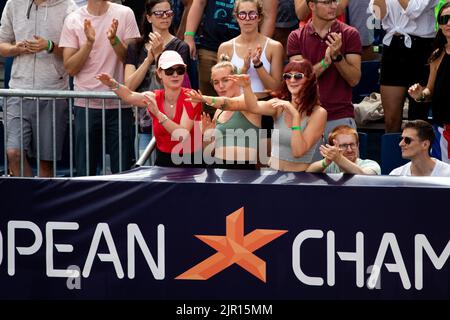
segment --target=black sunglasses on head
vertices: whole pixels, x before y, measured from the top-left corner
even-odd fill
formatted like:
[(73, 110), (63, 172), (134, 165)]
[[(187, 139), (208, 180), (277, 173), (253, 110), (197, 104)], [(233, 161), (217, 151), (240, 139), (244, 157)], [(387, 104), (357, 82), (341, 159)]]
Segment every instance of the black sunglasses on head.
[(180, 66), (175, 68), (171, 67), (167, 69), (164, 69), (164, 73), (168, 76), (170, 76), (174, 74), (175, 71), (177, 74), (178, 75), (184, 75), (186, 71), (186, 68), (184, 66)]
[(399, 144), (402, 141), (404, 141), (405, 144), (408, 145), (413, 141), (415, 141), (412, 138), (408, 137), (404, 137), (400, 136), (399, 139)]
[(294, 78), (295, 80), (299, 80), (303, 78), (304, 76), (304, 74), (302, 73), (283, 73), (283, 79), (286, 80)]
[(441, 25), (446, 25), (448, 22), (450, 18), (450, 15), (440, 15), (442, 16), (438, 17), (438, 24)]

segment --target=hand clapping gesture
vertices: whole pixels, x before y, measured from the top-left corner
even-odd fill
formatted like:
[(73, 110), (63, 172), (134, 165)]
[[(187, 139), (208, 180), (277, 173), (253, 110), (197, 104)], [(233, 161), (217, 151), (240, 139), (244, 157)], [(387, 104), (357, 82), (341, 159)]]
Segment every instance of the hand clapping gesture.
[(251, 86), (251, 80), (249, 75), (247, 74), (235, 74), (227, 77), (229, 80), (233, 81), (237, 84), (242, 87)]
[(299, 112), (291, 102), (284, 100), (277, 99), (273, 99), (272, 106), (272, 107), (276, 109), (279, 108), (287, 112), (292, 116), (295, 117), (293, 116), (299, 115)]
[(413, 85), (408, 89), (408, 94), (415, 100), (417, 101), (421, 99), (422, 97), (423, 92), (424, 88), (418, 83), (417, 83)]
[(152, 53), (155, 60), (163, 51), (164, 45), (164, 41), (161, 35), (157, 32), (150, 32), (149, 37), (149, 45), (150, 47), (149, 54)]
[(97, 75), (96, 74), (95, 78), (110, 88), (112, 88), (117, 84), (116, 80), (107, 74), (106, 73), (102, 73)]
[(95, 30), (92, 26), (90, 20), (86, 19), (84, 21), (84, 32), (88, 42), (92, 44), (95, 42), (95, 38), (96, 34), (95, 35)]
[(116, 35), (119, 23), (117, 19), (113, 19), (112, 22), (112, 23), (108, 31), (107, 32), (107, 37), (111, 44), (113, 44), (115, 40)]

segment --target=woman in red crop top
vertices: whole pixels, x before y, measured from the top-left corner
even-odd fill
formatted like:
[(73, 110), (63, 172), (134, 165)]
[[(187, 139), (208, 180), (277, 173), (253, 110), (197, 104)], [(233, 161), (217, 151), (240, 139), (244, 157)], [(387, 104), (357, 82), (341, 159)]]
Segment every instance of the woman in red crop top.
[(131, 90), (106, 74), (100, 74), (95, 77), (109, 87), (126, 103), (140, 107), (147, 107), (153, 121), (153, 133), (156, 139), (156, 158), (155, 165), (168, 167), (177, 166), (190, 167), (194, 165), (201, 165), (202, 137), (200, 126), (201, 104), (193, 104), (186, 100), (186, 91), (190, 90), (182, 87), (186, 66), (181, 57), (176, 51), (166, 50), (159, 56), (157, 74), (161, 81), (164, 89), (138, 93)]

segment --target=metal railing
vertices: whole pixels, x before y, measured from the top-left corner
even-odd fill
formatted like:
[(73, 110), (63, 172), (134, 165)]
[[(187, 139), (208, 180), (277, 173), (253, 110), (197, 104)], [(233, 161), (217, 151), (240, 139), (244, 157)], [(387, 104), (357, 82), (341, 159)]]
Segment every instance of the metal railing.
[[(105, 106), (105, 100), (118, 100), (118, 118), (119, 154), (119, 172), (123, 171), (122, 162), (122, 109), (124, 109), (121, 101), (114, 93), (110, 92), (67, 91), (63, 90), (29, 90), (7, 89), (0, 89), (0, 95), (3, 99), (4, 151), (3, 159), (4, 171), (4, 175), (8, 175), (7, 134), (7, 121), (8, 97), (17, 97), (21, 98), (20, 103), (20, 176), (24, 176), (24, 155), (23, 108), (23, 103), (24, 99), (32, 99), (36, 100), (36, 131), (37, 129), (36, 145), (37, 173), (40, 174), (40, 158), (41, 142), (39, 138), (40, 123), (39, 118), (39, 101), (44, 100), (53, 100), (52, 117), (52, 122), (53, 172), (53, 176), (57, 176), (56, 135), (56, 100), (63, 99), (67, 99), (69, 108), (69, 119), (68, 123), (69, 135), (68, 139), (69, 147), (69, 175), (71, 178), (74, 174), (74, 146), (73, 123), (74, 119), (73, 112), (73, 99), (78, 98), (86, 99), (86, 106), (89, 106), (90, 101), (94, 99), (101, 100), (102, 120), (102, 174), (107, 174), (106, 157), (106, 142), (105, 113), (107, 109)], [(139, 141), (137, 111), (137, 107), (133, 107), (135, 116), (134, 125), (135, 141), (134, 139), (135, 158), (139, 159), (135, 166), (141, 166), (150, 156), (155, 147), (155, 142), (153, 138), (145, 150), (144, 155), (139, 158)], [(85, 124), (86, 128), (86, 171), (89, 175), (89, 131), (88, 123), (89, 119), (88, 108), (86, 108)]]

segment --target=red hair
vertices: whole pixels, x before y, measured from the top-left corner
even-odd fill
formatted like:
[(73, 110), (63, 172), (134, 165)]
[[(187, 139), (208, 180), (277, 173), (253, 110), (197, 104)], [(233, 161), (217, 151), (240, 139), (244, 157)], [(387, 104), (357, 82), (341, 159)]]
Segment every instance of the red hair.
[[(319, 104), (319, 95), (317, 82), (317, 78), (313, 70), (312, 64), (308, 60), (304, 59), (300, 61), (293, 61), (288, 63), (284, 68), (283, 73), (288, 73), (293, 71), (305, 74), (304, 75), (306, 80), (303, 85), (297, 97), (294, 102), (299, 106), (299, 113), (305, 112), (307, 116), (310, 116), (315, 106)], [(289, 91), (285, 80), (283, 80), (281, 88), (274, 96), (275, 96), (281, 99), (291, 101), (292, 95)]]

